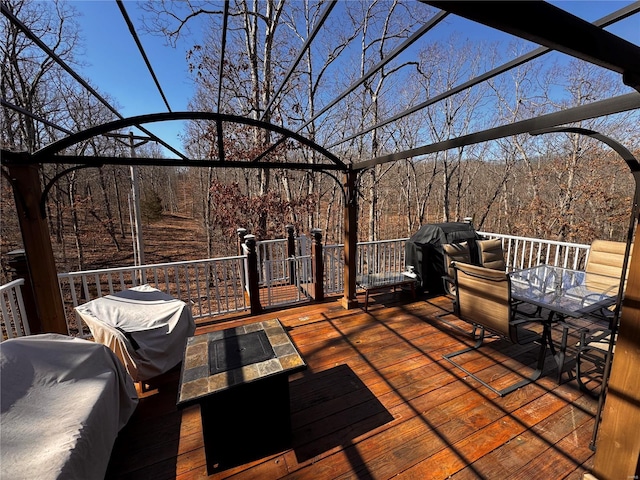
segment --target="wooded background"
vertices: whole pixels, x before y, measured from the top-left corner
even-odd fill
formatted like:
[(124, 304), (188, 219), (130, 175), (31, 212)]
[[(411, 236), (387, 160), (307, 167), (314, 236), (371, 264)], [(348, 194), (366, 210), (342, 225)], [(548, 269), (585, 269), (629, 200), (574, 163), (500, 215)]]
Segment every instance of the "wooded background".
[[(333, 21), (328, 21), (281, 94), (274, 91), (286, 74), (291, 58), (311, 32), (323, 8), (323, 3), (267, 0), (254, 5), (232, 0), (220, 103), (217, 96), (219, 75), (221, 3), (201, 2), (209, 9), (196, 12), (183, 3), (156, 1), (145, 4), (147, 32), (164, 35), (169, 43), (184, 36), (195, 12), (205, 30), (187, 56), (194, 88), (190, 110), (232, 113), (285, 126), (330, 149), (346, 163), (358, 161), (583, 104), (625, 93), (610, 73), (582, 61), (530, 62), (352, 140), (347, 137), (468, 80), (528, 50), (523, 43), (500, 44), (468, 41), (460, 33), (416, 46), (411, 56), (399, 57), (363, 82), (340, 105), (315, 118), (325, 104), (362, 76), (435, 12), (432, 8), (415, 2), (391, 1), (338, 2), (344, 11)], [(359, 241), (409, 237), (421, 224), (472, 218), (478, 230), (587, 244), (597, 238), (624, 240), (629, 220), (634, 181), (623, 159), (599, 142), (572, 133), (537, 136), (523, 135), (378, 166), (365, 171), (358, 177)], [(293, 224), (298, 235), (320, 227), (325, 243), (342, 243), (344, 198), (336, 181), (326, 174), (311, 171), (157, 167), (139, 167), (145, 240), (156, 245), (147, 263), (236, 255), (236, 229), (243, 226), (260, 239), (283, 238), (285, 224)], [(114, 119), (113, 112), (84, 89), (2, 17), (0, 91), (4, 100), (49, 121), (49, 125), (2, 107), (1, 148), (32, 152), (67, 135)], [(131, 172), (128, 166), (106, 166), (73, 171), (59, 179), (49, 193), (46, 209), (59, 272), (133, 264), (130, 219)], [(73, 2), (10, 0), (7, 7), (71, 66), (83, 65), (81, 33), (75, 20)], [(615, 138), (637, 155), (640, 150), (637, 111), (575, 124)], [(232, 159), (251, 159), (276, 140), (269, 132), (235, 126), (225, 128), (225, 143)], [(2, 272), (6, 270), (6, 253), (22, 246), (11, 188), (2, 176), (0, 206)], [(216, 130), (210, 123), (194, 120), (182, 134), (184, 152), (192, 158), (215, 158), (217, 146)], [(66, 153), (78, 155), (129, 155), (129, 144), (110, 137), (98, 137), (70, 148)], [(286, 143), (271, 155), (311, 164), (318, 163), (318, 153)], [(149, 143), (135, 149), (138, 157), (162, 158), (166, 153), (157, 144)], [(68, 166), (42, 165), (43, 185)]]

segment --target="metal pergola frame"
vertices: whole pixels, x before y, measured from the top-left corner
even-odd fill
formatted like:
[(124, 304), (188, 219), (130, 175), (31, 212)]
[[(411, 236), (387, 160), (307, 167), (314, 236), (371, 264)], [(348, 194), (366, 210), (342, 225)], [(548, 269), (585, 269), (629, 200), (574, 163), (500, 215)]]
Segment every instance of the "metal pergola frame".
[[(545, 2), (527, 2), (523, 3), (505, 2), (420, 1), (442, 9), (401, 44), (387, 54), (384, 58), (303, 124), (295, 133), (300, 133), (305, 127), (341, 102), (354, 90), (434, 27), (448, 15), (453, 13), (494, 28), (540, 44), (545, 45), (391, 117), (326, 147), (327, 150), (398, 120), (536, 58), (552, 50), (557, 50), (621, 74), (624, 83), (640, 92), (640, 48), (602, 29), (639, 12), (640, 2), (634, 2), (598, 20), (591, 24)], [(3, 15), (121, 120), (126, 120), (120, 113), (45, 44), (2, 3), (0, 7)], [(330, 0), (321, 14), (320, 20), (300, 50), (286, 75), (260, 117), (261, 121), (266, 117), (275, 99), (280, 93), (304, 54), (310, 47), (319, 30), (329, 17), (335, 5), (335, 0)], [(162, 98), (169, 112), (172, 111), (133, 25), (121, 0), (116, 0), (121, 13)], [(409, 158), (416, 149), (352, 164), (344, 170), (351, 168), (359, 170), (398, 158)], [(229, 2), (224, 2), (223, 28), (221, 34), (221, 48), (220, 69), (224, 61), (229, 11)], [(189, 160), (186, 156), (139, 124), (135, 126), (183, 160)], [(2, 99), (2, 107), (13, 109), (38, 121), (42, 121), (64, 132), (68, 131), (11, 104)], [(257, 164), (289, 136), (284, 135), (252, 161)], [(450, 148), (445, 143), (429, 145), (426, 149), (433, 152)], [(220, 100), (223, 75), (219, 74), (218, 87), (218, 113), (220, 113)], [(569, 114), (567, 119), (559, 118), (555, 126), (574, 121)], [(607, 109), (592, 112), (594, 117), (611, 114)], [(219, 143), (219, 158), (224, 161), (224, 148)], [(496, 139), (501, 137), (489, 137), (480, 132), (478, 138)], [(510, 136), (509, 129), (504, 129), (502, 135)], [(218, 122), (217, 127), (220, 135), (222, 123)], [(630, 108), (639, 108), (636, 101)], [(286, 168), (295, 168), (287, 164)]]
[[(294, 132), (266, 121), (273, 105), (318, 32), (334, 10), (335, 0), (328, 0), (319, 21), (297, 55), (282, 83), (257, 120), (221, 114), (220, 106), (229, 12), (229, 1), (224, 2), (218, 93), (218, 112), (173, 112), (121, 0), (115, 0), (169, 112), (125, 118), (10, 11), (4, 3), (0, 4), (2, 14), (116, 116), (118, 120), (74, 134), (50, 121), (2, 99), (2, 106), (57, 129), (69, 136), (36, 152), (13, 152), (2, 149), (3, 174), (13, 185), (25, 247), (35, 290), (34, 295), (43, 326), (49, 331), (66, 330), (51, 247), (47, 224), (40, 211), (42, 195), (38, 171), (40, 163), (71, 164), (73, 169), (111, 164), (185, 166), (237, 168), (279, 168), (321, 171), (336, 179), (332, 172), (344, 173), (345, 223), (345, 290), (342, 302), (347, 309), (355, 304), (355, 264), (357, 192), (357, 174), (376, 165), (524, 133), (536, 133), (543, 129), (564, 128), (571, 123), (640, 108), (640, 47), (606, 31), (604, 27), (640, 12), (639, 0), (591, 24), (546, 2), (509, 2), (421, 1), (441, 10), (378, 63)], [(380, 128), (545, 54), (552, 49), (620, 74), (622, 82), (636, 92), (439, 142), (352, 163), (344, 162), (329, 149)], [(367, 127), (334, 144), (323, 147), (307, 139), (300, 133), (309, 124), (346, 99), (348, 95), (451, 13), (541, 45), (532, 51), (378, 123)], [(634, 462), (619, 455), (612, 439), (619, 441), (621, 436), (636, 435), (640, 427), (640, 406), (636, 385), (616, 376), (616, 363), (625, 368), (625, 362), (639, 365), (640, 321), (640, 242), (636, 242), (626, 295), (637, 300), (624, 304), (623, 319), (632, 328), (626, 333), (634, 351), (612, 365), (612, 378), (619, 392), (613, 400), (613, 408), (621, 408), (627, 416), (624, 422), (609, 421), (605, 448), (596, 452), (595, 470), (606, 479), (610, 462), (618, 464)], [(60, 155), (63, 149), (78, 142), (128, 126), (135, 126), (179, 158), (173, 159)], [(214, 121), (218, 138), (218, 159), (192, 159), (146, 129), (145, 123), (178, 119)], [(229, 161), (225, 159), (223, 125), (227, 122), (240, 123), (274, 132), (280, 136), (259, 155), (247, 161)], [(314, 164), (263, 160), (286, 139), (292, 139), (320, 153), (329, 162)], [(616, 461), (599, 454), (602, 450), (615, 457)], [(628, 163), (637, 179), (634, 163)], [(637, 402), (629, 407), (629, 399)], [(640, 468), (637, 459), (634, 468)], [(617, 353), (616, 360), (624, 355)]]

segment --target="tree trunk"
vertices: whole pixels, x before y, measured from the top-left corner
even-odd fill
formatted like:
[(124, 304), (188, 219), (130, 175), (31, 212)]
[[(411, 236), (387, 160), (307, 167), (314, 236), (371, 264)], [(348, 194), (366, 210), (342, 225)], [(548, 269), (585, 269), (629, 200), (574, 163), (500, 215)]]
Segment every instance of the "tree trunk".
[(78, 263), (77, 263), (79, 271), (84, 269), (84, 259), (79, 222), (76, 200), (76, 190), (77, 186), (76, 181), (77, 171), (73, 171), (70, 175), (69, 184), (69, 199), (73, 231)]

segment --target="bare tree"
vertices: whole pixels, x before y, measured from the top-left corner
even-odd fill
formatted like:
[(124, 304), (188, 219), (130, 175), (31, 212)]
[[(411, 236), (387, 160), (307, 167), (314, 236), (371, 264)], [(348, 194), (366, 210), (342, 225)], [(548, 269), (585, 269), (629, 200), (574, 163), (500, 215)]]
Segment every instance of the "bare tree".
[[(452, 36), (444, 43), (435, 43), (420, 52), (420, 67), (415, 77), (418, 86), (424, 90), (428, 98), (449, 90), (480, 73), (484, 66), (486, 45), (460, 41), (456, 36)], [(418, 116), (424, 123), (424, 128), (428, 130), (430, 142), (439, 142), (468, 133), (474, 129), (479, 129), (485, 120), (481, 112), (482, 103), (486, 97), (486, 87), (478, 86), (446, 98), (424, 109)], [(463, 213), (459, 211), (460, 207), (460, 197), (469, 186), (465, 181), (464, 160), (467, 156), (480, 155), (477, 145), (440, 152), (431, 156), (438, 165), (438, 171), (442, 179), (442, 221), (456, 220)]]
[[(344, 30), (341, 25), (331, 22), (325, 24), (320, 35), (315, 40), (317, 47), (313, 55), (311, 49), (307, 49), (303, 58), (304, 63), (294, 74), (278, 98), (274, 98), (278, 117), (285, 119), (297, 130), (295, 126), (300, 125), (307, 137), (313, 141), (318, 142), (317, 135), (319, 120), (315, 118), (317, 113), (318, 93), (328, 82), (328, 72), (343, 52), (358, 35), (359, 28)], [(293, 4), (291, 9), (285, 12), (283, 17), (286, 25), (300, 42), (300, 46), (310, 37), (320, 16), (321, 10), (325, 8), (324, 4), (313, 5), (307, 0)], [(303, 184), (299, 188), (301, 195), (305, 190), (307, 198), (313, 198), (317, 192), (318, 173), (308, 172), (302, 178)], [(320, 196), (316, 210), (306, 217), (306, 228), (310, 230), (318, 226), (322, 196)], [(289, 201), (293, 200), (293, 188), (288, 171), (282, 171), (282, 178), (285, 195)], [(304, 159), (307, 163), (314, 164), (318, 163), (318, 153), (314, 150), (310, 150)], [(336, 197), (333, 193), (328, 201), (332, 204)], [(301, 83), (304, 88), (295, 88), (296, 83)], [(292, 219), (293, 223), (298, 223), (295, 215)], [(335, 189), (331, 188), (327, 190), (335, 193)], [(331, 204), (327, 211), (333, 210)]]
[[(53, 59), (46, 54), (21, 32), (20, 29), (3, 16), (0, 20), (3, 34), (0, 40), (0, 52), (3, 67), (0, 71), (0, 93), (4, 100), (42, 118), (55, 118), (61, 99), (56, 96), (57, 88), (50, 88), (56, 84), (56, 74), (60, 69)], [(73, 54), (79, 45), (78, 27), (73, 18), (73, 7), (60, 0), (45, 3), (28, 0), (11, 0), (3, 3), (12, 14), (21, 19), (28, 28), (48, 45), (61, 58), (71, 65), (75, 62)], [(13, 111), (3, 107), (3, 126), (0, 136), (3, 147), (32, 152), (56, 138), (50, 135), (61, 133), (47, 128), (32, 118)]]

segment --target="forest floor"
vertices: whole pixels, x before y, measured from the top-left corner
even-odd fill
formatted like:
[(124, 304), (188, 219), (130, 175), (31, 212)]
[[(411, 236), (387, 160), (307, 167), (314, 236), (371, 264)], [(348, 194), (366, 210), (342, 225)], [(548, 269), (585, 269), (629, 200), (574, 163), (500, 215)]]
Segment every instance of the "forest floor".
[(145, 237), (145, 254), (147, 263), (159, 263), (206, 258), (206, 234), (195, 219), (165, 213), (159, 221), (143, 227), (143, 233)]
[[(58, 273), (129, 266), (134, 264), (133, 243), (130, 231), (116, 233), (117, 246), (105, 229), (98, 227), (80, 231), (83, 262), (79, 263), (75, 242), (75, 237), (71, 231), (66, 232), (62, 243), (53, 234), (51, 240)], [(145, 264), (151, 264), (201, 259), (207, 258), (207, 246), (206, 234), (197, 219), (173, 214), (163, 214), (158, 221), (143, 224), (144, 252)], [(23, 249), (19, 226), (16, 221), (3, 225), (2, 246), (2, 265), (3, 283), (11, 279), (7, 253), (14, 250)], [(213, 256), (235, 255), (234, 251), (217, 253)]]
[[(196, 219), (172, 214), (163, 214), (160, 219), (151, 223), (144, 223), (142, 228), (144, 245), (144, 264), (152, 264), (201, 259), (206, 258), (207, 254), (206, 243), (206, 236)], [(86, 246), (84, 252), (84, 269), (92, 269), (133, 265), (134, 261), (132, 239), (131, 235), (128, 231), (124, 236), (118, 235), (117, 239), (120, 246), (120, 251), (117, 250), (111, 238), (103, 235)]]

